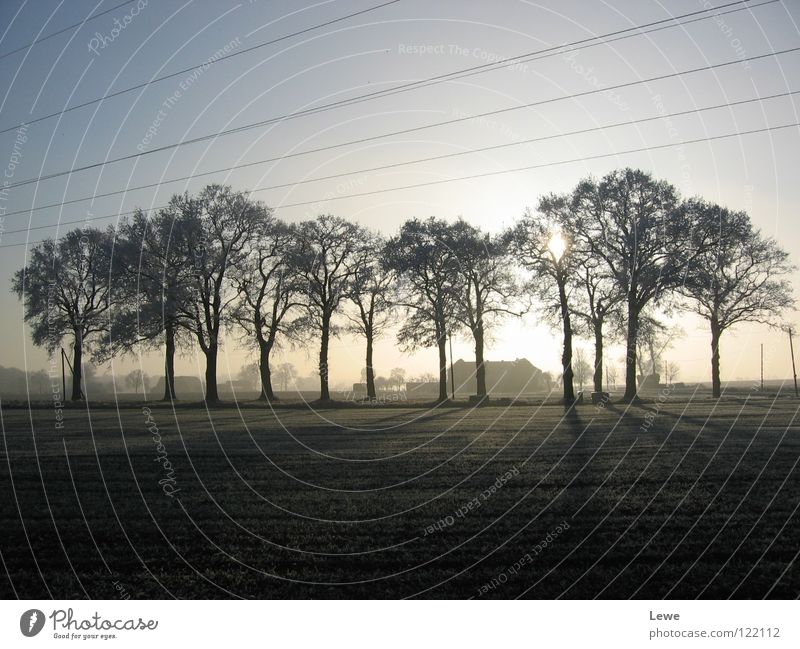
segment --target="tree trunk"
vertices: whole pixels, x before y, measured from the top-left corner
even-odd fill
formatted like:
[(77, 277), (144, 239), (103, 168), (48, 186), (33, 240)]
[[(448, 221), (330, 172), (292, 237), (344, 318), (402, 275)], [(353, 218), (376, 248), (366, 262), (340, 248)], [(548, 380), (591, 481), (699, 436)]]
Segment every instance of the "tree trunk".
[(176, 399), (174, 382), (175, 372), (174, 367), (175, 345), (175, 336), (174, 325), (167, 324), (165, 330), (165, 385), (163, 401), (171, 401)]
[(83, 399), (82, 384), (82, 338), (79, 332), (75, 332), (73, 351), (72, 376), (72, 388), (71, 401), (79, 401)]
[(328, 354), (330, 330), (330, 317), (323, 316), (322, 322), (321, 339), (319, 358), (320, 394), (320, 401), (326, 401), (330, 400), (329, 386), (328, 377), (329, 379), (328, 368)]
[(444, 327), (442, 329), (442, 333), (438, 340), (439, 370), (439, 391), (438, 402), (446, 402), (448, 398), (447, 391), (447, 363), (446, 340), (447, 340)]
[(274, 394), (271, 381), (270, 355), (272, 345), (267, 341), (259, 341), (259, 348), (260, 354), (259, 363), (259, 367), (261, 386), (261, 393), (258, 400), (271, 401), (277, 400)]
[(572, 403), (575, 399), (574, 384), (573, 385), (574, 374), (572, 366), (572, 336), (571, 321), (567, 302), (566, 291), (563, 282), (559, 282), (559, 292), (563, 330), (563, 341), (562, 364), (563, 372), (562, 376), (563, 388), (563, 396), (565, 403)]
[(629, 303), (628, 312), (626, 348), (626, 369), (624, 401), (631, 401), (635, 399), (637, 394), (636, 372), (637, 368), (637, 352), (636, 348), (638, 329), (638, 313)]
[(602, 330), (603, 326), (602, 319), (594, 323), (595, 350), (593, 383), (594, 381), (594, 391), (598, 393), (603, 392), (603, 343)]
[(719, 398), (721, 395), (720, 358), (719, 342), (722, 331), (716, 318), (711, 318), (711, 344), (712, 354), (711, 358), (712, 376), (712, 394), (713, 398)]
[(476, 378), (476, 392), (479, 399), (487, 396), (486, 375), (486, 371), (484, 359), (484, 333), (481, 325), (475, 330), (475, 346)]
[(205, 398), (206, 402), (215, 402), (219, 401), (217, 382), (217, 364), (218, 344), (211, 344), (205, 353), (206, 359), (206, 370), (205, 374), (206, 384), (206, 391)]
[(367, 342), (366, 351), (366, 381), (367, 395), (368, 399), (373, 400), (377, 398), (375, 384), (375, 380), (373, 364), (373, 337), (370, 332), (366, 337)]

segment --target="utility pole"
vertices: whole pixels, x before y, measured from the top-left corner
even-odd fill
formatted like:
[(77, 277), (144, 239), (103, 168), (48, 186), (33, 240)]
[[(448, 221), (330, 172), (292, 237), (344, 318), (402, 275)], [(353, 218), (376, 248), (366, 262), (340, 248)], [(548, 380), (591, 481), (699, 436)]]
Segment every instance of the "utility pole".
[(796, 399), (798, 396), (798, 389), (796, 369), (793, 348), (793, 342), (792, 338), (793, 334), (793, 330), (791, 326), (787, 328), (788, 331), (790, 347), (790, 351), (792, 362), (793, 378), (794, 384), (794, 388)]
[(760, 388), (763, 393), (764, 386), (764, 380), (763, 357), (763, 342), (760, 346), (760, 369), (761, 367), (760, 374)]
[(62, 346), (61, 351), (61, 358), (62, 380), (62, 402), (66, 400), (65, 374), (65, 363), (64, 365), (65, 354)]
[(455, 401), (455, 394), (454, 371), (454, 361), (453, 357), (452, 340), (452, 336), (451, 334), (447, 337), (449, 338), (450, 358), (450, 368), (451, 386), (451, 390), (452, 400)]

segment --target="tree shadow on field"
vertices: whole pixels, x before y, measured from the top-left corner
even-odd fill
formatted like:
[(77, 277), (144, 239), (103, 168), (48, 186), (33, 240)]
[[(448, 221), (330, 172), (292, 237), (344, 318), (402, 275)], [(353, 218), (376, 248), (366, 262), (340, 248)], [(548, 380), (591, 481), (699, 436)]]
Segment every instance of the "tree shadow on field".
[(579, 426), (582, 422), (582, 421), (577, 411), (577, 402), (571, 402), (573, 403), (564, 404), (564, 412), (563, 421), (568, 423), (572, 425)]
[(651, 413), (656, 417), (667, 417), (677, 422), (684, 422), (701, 427), (706, 426), (709, 424), (714, 424), (713, 417), (709, 418), (710, 408), (709, 412), (701, 416), (696, 416), (688, 415), (684, 412), (673, 412), (666, 406), (656, 406), (640, 403), (638, 406), (640, 410)]
[[(639, 432), (639, 427), (647, 412), (651, 413), (655, 415), (670, 414), (662, 408), (657, 408), (639, 400), (634, 403), (612, 402), (605, 403), (605, 410), (616, 415), (618, 422), (623, 422), (626, 424), (619, 430), (628, 430), (627, 425), (632, 423), (635, 427), (635, 432)], [(685, 416), (680, 418), (689, 421), (691, 417)], [(675, 414), (670, 416), (678, 418)]]
[[(387, 416), (356, 423), (352, 423), (347, 424), (335, 421), (332, 423), (324, 424), (325, 427), (329, 427), (335, 429), (343, 426), (348, 427), (357, 432), (370, 432), (389, 433), (408, 426), (417, 425), (424, 425), (437, 420), (453, 412), (453, 408), (434, 410), (431, 414), (423, 415), (418, 414), (407, 419), (403, 418), (396, 412)], [(394, 426), (389, 425), (381, 428), (382, 425), (395, 423)], [(373, 430), (377, 427), (381, 427), (378, 431)]]
[(389, 422), (396, 422), (400, 426), (424, 424), (434, 421), (454, 412), (458, 412), (451, 408), (434, 410), (431, 414), (411, 417), (407, 420), (400, 420), (397, 414), (372, 420), (370, 420), (369, 424), (381, 424)]
[[(563, 513), (572, 515), (592, 504), (603, 481), (617, 471), (616, 465), (626, 453), (623, 449), (609, 447), (607, 436), (609, 431), (604, 422), (595, 420), (591, 412), (588, 417), (581, 417), (576, 408), (565, 406), (562, 428), (565, 434), (565, 449), (560, 461), (563, 472), (562, 480), (567, 489), (563, 497), (562, 508), (566, 506), (569, 511)], [(634, 413), (608, 405), (606, 409), (612, 411), (619, 417), (642, 418)], [(594, 507), (603, 504), (594, 502)]]

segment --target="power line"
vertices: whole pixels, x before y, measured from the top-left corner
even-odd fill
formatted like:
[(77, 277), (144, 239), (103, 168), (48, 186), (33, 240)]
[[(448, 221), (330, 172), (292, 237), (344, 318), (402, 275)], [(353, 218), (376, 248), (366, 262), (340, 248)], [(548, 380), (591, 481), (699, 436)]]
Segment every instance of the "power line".
[[(349, 99), (340, 100), (314, 108), (289, 114), (286, 119), (322, 112), (337, 107), (354, 105), (375, 98), (381, 98), (442, 83), (478, 75), (522, 63), (540, 60), (579, 50), (579, 45), (589, 48), (659, 31), (686, 25), (707, 19), (751, 9), (777, 2), (780, 0), (766, 0), (759, 4), (748, 4), (751, 0), (738, 0), (738, 1), (676, 16), (592, 37), (515, 56), (428, 78), (399, 85), (395, 87), (372, 92)], [(646, 28), (680, 20), (684, 18), (740, 4), (746, 4), (746, 6), (678, 23), (644, 31)], [(623, 36), (618, 35), (634, 31), (640, 31)], [(283, 121), (282, 117), (274, 121)]]
[(101, 97), (86, 101), (53, 113), (41, 116), (14, 126), (0, 129), (0, 134), (12, 131), (22, 126), (26, 126), (53, 118), (81, 108), (87, 107), (107, 99), (113, 98), (189, 72), (221, 62), (232, 58), (324, 27), (400, 2), (402, 0), (391, 0), (383, 3), (285, 35), (260, 44), (213, 59), (206, 60), (201, 63), (130, 87), (106, 94)]
[[(494, 115), (522, 109), (536, 107), (568, 99), (572, 99), (634, 86), (645, 83), (669, 79), (687, 74), (692, 74), (777, 56), (798, 51), (800, 47), (796, 47), (754, 56), (686, 70), (623, 83), (564, 96), (551, 98), (463, 118), (454, 119), (440, 124), (476, 119), (490, 115)], [(6, 189), (27, 185), (105, 166), (111, 164), (143, 156), (240, 132), (268, 124), (285, 118), (272, 118), (272, 119), (226, 130), (166, 145), (147, 151), (123, 156), (71, 169), (30, 178), (6, 185)], [(431, 126), (425, 126), (407, 130), (420, 130)]]
[[(622, 121), (609, 124), (500, 144), (487, 146), (395, 163), (391, 163), (366, 169), (348, 171), (326, 176), (268, 186), (253, 190), (253, 193), (289, 187), (403, 166), (467, 155), (567, 137), (586, 134), (619, 127), (629, 126), (721, 109), (792, 96), (800, 91), (787, 92), (719, 104), (633, 120)], [(252, 162), (220, 170), (192, 174), (179, 179), (174, 179), (149, 185), (110, 192), (93, 197), (72, 200), (34, 208), (30, 210), (21, 210), (7, 213), (6, 216), (25, 214), (37, 210), (61, 206), (76, 202), (125, 193), (139, 189), (161, 186), (165, 184), (264, 163), (282, 159), (282, 157)], [(135, 210), (99, 216), (13, 230), (6, 230), (4, 234), (12, 234), (116, 217), (133, 214)], [(327, 148), (345, 146), (353, 142), (345, 142)], [(166, 205), (148, 208), (154, 210), (163, 209)], [(304, 155), (311, 152), (307, 151), (290, 155)], [(386, 137), (382, 134), (371, 139)]]
[[(746, 6), (661, 28), (671, 28), (714, 17), (771, 4), (780, 0), (767, 0), (759, 4), (752, 5), (748, 4), (751, 0), (738, 0), (727, 4), (688, 13), (567, 43), (491, 62), (412, 82), (408, 82), (389, 88), (372, 92), (272, 118), (264, 123), (260, 122), (240, 127), (244, 130), (267, 124), (352, 105), (383, 96), (388, 96), (435, 84), (493, 71), (511, 65), (568, 52), (577, 46), (597, 41), (593, 46), (640, 35), (635, 33), (608, 41), (600, 40), (611, 37), (686, 18), (736, 5)], [(201, 64), (118, 91), (47, 115), (0, 130), (0, 134), (14, 130), (20, 127), (41, 121), (123, 94), (196, 69), (205, 64), (214, 63), (207, 61)], [(270, 43), (266, 43), (219, 58), (215, 62), (224, 60)], [(137, 155), (157, 152), (162, 149), (154, 149)]]
[[(496, 114), (504, 110), (483, 113), (478, 115), (450, 120), (396, 131), (303, 151), (222, 168), (214, 170), (137, 186), (70, 200), (13, 212), (8, 212), (6, 216), (25, 213), (87, 201), (165, 185), (190, 179), (258, 165), (330, 150), (345, 146), (363, 143), (392, 136), (405, 134), (439, 126), (451, 124)], [(770, 4), (779, 0), (768, 0), (756, 5), (749, 5), (748, 9)], [(675, 27), (671, 25), (646, 32), (649, 33)], [(680, 26), (708, 18), (705, 17), (681, 23)], [(509, 110), (515, 110), (528, 107), (528, 105), (510, 108)], [(744, 9), (736, 9), (724, 13), (732, 13)], [(108, 160), (109, 164), (120, 160)], [(76, 168), (73, 172), (83, 170)]]
[[(800, 127), (800, 122), (754, 129), (731, 133), (662, 144), (635, 148), (621, 151), (586, 156), (507, 169), (412, 184), (363, 192), (347, 195), (336, 196), (288, 204), (278, 205), (276, 209), (282, 209), (317, 204), (328, 201), (349, 199), (374, 195), (391, 192), (437, 185), (521, 172), (542, 168), (595, 160), (606, 158), (671, 148), (744, 136), (769, 132), (791, 128)], [(25, 245), (36, 245), (46, 240), (0, 245), (0, 249)], [(112, 215), (97, 218), (106, 218), (131, 214), (136, 210)], [(263, 188), (255, 191), (264, 191), (270, 188)], [(92, 219), (85, 219), (81, 222)]]
[(0, 59), (3, 59), (14, 54), (68, 31), (82, 26), (86, 23), (116, 10), (136, 0), (127, 0), (111, 8), (90, 16), (82, 21), (63, 28), (61, 29), (8, 52), (0, 54)]
[(368, 196), (387, 192), (418, 188), (461, 181), (514, 173), (542, 168), (595, 160), (605, 158), (677, 147), (694, 144), (774, 131), (789, 128), (800, 127), (800, 122), (796, 122), (777, 126), (755, 129), (708, 137), (624, 150), (622, 151), (575, 158), (559, 161), (535, 164), (510, 169), (487, 172), (454, 178), (431, 181), (396, 187), (370, 191), (347, 195), (328, 197), (321, 199), (288, 204), (278, 205), (277, 209), (317, 204), (323, 202)]

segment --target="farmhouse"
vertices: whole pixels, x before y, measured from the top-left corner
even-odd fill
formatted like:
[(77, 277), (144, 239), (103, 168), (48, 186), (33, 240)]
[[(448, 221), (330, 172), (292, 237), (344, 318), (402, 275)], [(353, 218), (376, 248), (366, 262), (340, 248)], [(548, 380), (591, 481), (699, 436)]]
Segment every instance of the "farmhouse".
[[(525, 358), (509, 361), (485, 361), (487, 391), (494, 396), (516, 396), (522, 394), (545, 391), (550, 389), (550, 381), (549, 377)], [(453, 364), (452, 370), (456, 395), (468, 395), (475, 394), (477, 387), (474, 361), (467, 361), (460, 359)], [(448, 371), (448, 393), (452, 389)]]

